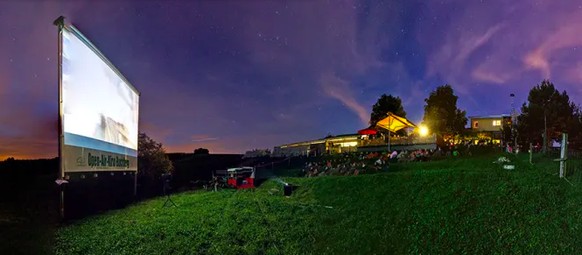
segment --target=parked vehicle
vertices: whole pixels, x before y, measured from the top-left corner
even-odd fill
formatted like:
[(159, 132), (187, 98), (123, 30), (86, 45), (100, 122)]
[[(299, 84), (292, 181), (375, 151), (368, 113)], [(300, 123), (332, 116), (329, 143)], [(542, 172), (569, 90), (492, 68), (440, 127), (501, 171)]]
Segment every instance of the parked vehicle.
[(227, 185), (234, 188), (241, 189), (255, 188), (254, 184), (255, 176), (255, 167), (238, 167), (236, 168), (231, 168), (227, 169), (227, 173), (228, 177), (227, 181)]

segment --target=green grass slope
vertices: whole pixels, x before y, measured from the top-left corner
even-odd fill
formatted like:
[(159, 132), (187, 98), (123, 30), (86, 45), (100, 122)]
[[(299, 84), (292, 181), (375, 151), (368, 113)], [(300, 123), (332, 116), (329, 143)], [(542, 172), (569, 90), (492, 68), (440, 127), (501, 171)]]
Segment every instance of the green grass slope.
[[(556, 177), (557, 164), (544, 159), (531, 168), (523, 159), (516, 159), (516, 170), (505, 170), (491, 162), (496, 159), (495, 155), (430, 162), (396, 164), (386, 173), (355, 176), (334, 176), (314, 178), (291, 178), (285, 180), (300, 186), (290, 198), (283, 197), (280, 183), (269, 181), (255, 191), (232, 191), (183, 193), (172, 197), (178, 207), (162, 208), (165, 198), (155, 199), (124, 209), (93, 217), (61, 228), (57, 235), (56, 254), (389, 254), (393, 253), (456, 254), (510, 253), (575, 254), (582, 252), (582, 244), (577, 240), (582, 234), (582, 182), (573, 180), (571, 184)], [(273, 195), (273, 189), (278, 189), (278, 193)]]

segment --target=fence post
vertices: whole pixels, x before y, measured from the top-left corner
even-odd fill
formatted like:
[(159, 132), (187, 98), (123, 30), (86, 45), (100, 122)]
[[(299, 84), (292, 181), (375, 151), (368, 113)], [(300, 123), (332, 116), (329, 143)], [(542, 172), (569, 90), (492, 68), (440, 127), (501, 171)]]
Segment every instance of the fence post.
[(567, 153), (567, 143), (568, 137), (567, 133), (563, 133), (562, 136), (561, 152), (560, 163), (560, 178), (564, 178), (564, 171), (566, 167)]
[(531, 142), (529, 145), (529, 163), (532, 164), (533, 164), (532, 160), (533, 152), (533, 145)]

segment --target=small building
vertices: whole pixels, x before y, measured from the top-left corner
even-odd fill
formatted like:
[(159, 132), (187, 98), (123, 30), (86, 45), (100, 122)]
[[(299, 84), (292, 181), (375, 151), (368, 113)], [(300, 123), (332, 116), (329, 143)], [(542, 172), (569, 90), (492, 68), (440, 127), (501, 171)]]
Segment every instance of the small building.
[(503, 114), (499, 115), (473, 116), (469, 116), (471, 125), (469, 129), (472, 142), (476, 144), (484, 142), (487, 143), (498, 144), (502, 143), (503, 135), (502, 130), (504, 125), (509, 125), (510, 127), (512, 122), (510, 114)]
[(491, 132), (500, 131), (504, 123), (511, 126), (511, 116), (507, 114), (503, 114), (501, 115), (475, 116), (469, 117), (471, 121), (471, 130), (476, 131), (480, 131)]
[(313, 154), (319, 155), (325, 152), (325, 140), (319, 139), (320, 140), (315, 140), (286, 144), (274, 147), (272, 155), (274, 157), (301, 156), (305, 156)]

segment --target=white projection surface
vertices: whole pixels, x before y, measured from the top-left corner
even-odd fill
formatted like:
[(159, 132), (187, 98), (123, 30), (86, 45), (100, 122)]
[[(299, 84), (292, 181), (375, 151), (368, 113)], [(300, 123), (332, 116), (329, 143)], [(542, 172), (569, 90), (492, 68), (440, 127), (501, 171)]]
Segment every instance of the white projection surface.
[(138, 144), (138, 106), (139, 96), (133, 88), (95, 51), (84, 42), (84, 38), (67, 29), (63, 29), (62, 69), (63, 128), (65, 139), (64, 144), (121, 154), (131, 154), (135, 158)]
[(60, 51), (61, 68), (59, 113), (61, 118), (60, 160), (62, 173), (73, 172), (119, 171), (137, 171), (138, 131), (139, 103), (139, 93), (103, 55), (95, 46), (91, 43), (73, 26), (63, 26), (60, 31), (62, 46)]

